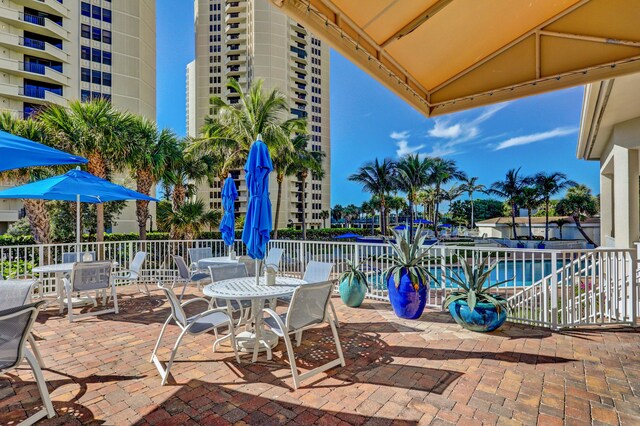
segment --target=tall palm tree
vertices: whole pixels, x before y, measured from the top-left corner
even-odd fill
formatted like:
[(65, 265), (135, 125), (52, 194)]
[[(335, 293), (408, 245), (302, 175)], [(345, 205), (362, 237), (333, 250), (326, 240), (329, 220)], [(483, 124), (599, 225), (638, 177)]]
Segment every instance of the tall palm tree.
[(322, 210), (319, 214), (320, 219), (324, 220), (323, 221), (323, 228), (326, 228), (326, 220), (330, 217), (330, 213), (329, 210)]
[(409, 231), (409, 242), (413, 241), (414, 206), (418, 201), (417, 197), (418, 191), (424, 187), (429, 183), (430, 171), (432, 164), (432, 160), (427, 157), (422, 157), (417, 154), (404, 156), (397, 164), (394, 184), (395, 188), (407, 194), (407, 198), (410, 218)]
[(436, 196), (434, 214), (434, 226), (436, 239), (438, 235), (438, 224), (439, 208), (441, 197), (442, 186), (456, 180), (462, 180), (466, 178), (466, 175), (463, 171), (459, 170), (454, 160), (440, 158), (436, 157), (431, 160), (431, 165), (429, 179), (434, 188)]
[[(168, 157), (178, 143), (178, 138), (172, 131), (164, 129), (160, 132), (155, 123), (142, 117), (134, 117), (134, 123), (131, 134), (132, 150), (127, 160), (132, 176), (136, 182), (136, 191), (150, 196), (152, 190), (165, 173), (165, 168), (168, 161)], [(146, 225), (149, 214), (149, 201), (143, 200), (136, 200), (136, 213), (139, 230), (139, 236), (141, 240), (146, 240)]]
[[(44, 244), (51, 242), (51, 231), (49, 213), (45, 206), (45, 200), (29, 199), (24, 199), (23, 204), (30, 228), (32, 234), (36, 242)], [(37, 121), (29, 119), (25, 120), (17, 119), (7, 112), (2, 112), (0, 115), (0, 130), (44, 144), (51, 144), (51, 141), (47, 134), (43, 125)], [(22, 184), (43, 179), (52, 176), (54, 168), (48, 167), (31, 167), (6, 171), (0, 175), (1, 180), (7, 182)]]
[(477, 183), (478, 177), (469, 177), (462, 180), (461, 189), (468, 194), (471, 206), (471, 216), (470, 225), (471, 229), (475, 229), (474, 204), (474, 198), (473, 196), (475, 192), (479, 192), (483, 193), (487, 191), (485, 185), (479, 184)]
[(360, 208), (353, 204), (348, 204), (350, 205), (345, 206), (344, 211), (345, 218), (350, 227), (352, 227), (352, 221), (357, 218), (360, 214)]
[(538, 187), (539, 191), (542, 196), (545, 210), (545, 240), (549, 240), (549, 214), (551, 197), (559, 193), (564, 190), (577, 185), (575, 181), (568, 179), (566, 174), (559, 172), (555, 172), (549, 173), (541, 172), (536, 174), (533, 178), (534, 183)]
[(302, 138), (305, 142), (304, 147), (296, 151), (296, 159), (289, 168), (290, 173), (298, 175), (301, 183), (300, 187), (301, 213), (302, 239), (306, 241), (306, 233), (307, 229), (306, 222), (306, 182), (310, 172), (314, 179), (321, 180), (324, 176), (325, 172), (323, 162), (326, 155), (323, 151), (310, 151), (306, 150), (306, 138)]
[(195, 195), (197, 184), (203, 182), (206, 178), (212, 180), (212, 164), (215, 164), (215, 160), (205, 154), (190, 151), (190, 140), (174, 140), (167, 144), (167, 154), (162, 179), (164, 184), (171, 187), (171, 193), (172, 207), (174, 211), (178, 211), (185, 202), (188, 196)]
[(515, 219), (517, 211), (517, 206), (518, 196), (524, 187), (530, 183), (531, 178), (519, 176), (520, 167), (517, 169), (511, 169), (507, 172), (504, 180), (494, 182), (489, 189), (489, 193), (505, 199), (509, 204), (511, 208), (512, 230), (514, 239), (518, 239), (517, 234)]
[(368, 162), (359, 168), (357, 172), (349, 176), (348, 180), (359, 183), (363, 186), (363, 190), (379, 197), (380, 201), (380, 209), (381, 213), (380, 218), (381, 231), (384, 236), (387, 232), (386, 215), (386, 195), (393, 189), (395, 170), (395, 162), (387, 158), (380, 162), (377, 158), (372, 162)]
[(395, 212), (395, 225), (399, 225), (399, 218), (400, 212), (404, 210), (407, 206), (407, 202), (404, 197), (398, 196), (392, 196), (387, 199), (386, 203), (388, 210)]
[(184, 202), (177, 211), (173, 210), (167, 211), (160, 222), (158, 226), (173, 230), (174, 234), (173, 239), (196, 239), (201, 232), (206, 228), (218, 226), (220, 221), (221, 216), (220, 211), (206, 210), (204, 201), (198, 199), (194, 200), (189, 200)]
[(581, 222), (584, 218), (593, 216), (598, 213), (598, 205), (597, 198), (593, 196), (590, 189), (585, 185), (580, 184), (570, 188), (564, 198), (558, 202), (556, 209), (558, 213), (566, 215), (572, 216), (578, 230), (587, 242), (597, 247), (597, 244), (587, 235), (582, 226)]
[[(78, 101), (71, 102), (67, 107), (56, 105), (50, 105), (39, 112), (37, 117), (52, 133), (61, 143), (70, 147), (75, 153), (85, 157), (89, 160), (87, 167), (87, 172), (104, 179), (108, 179), (110, 172), (123, 170), (126, 165), (126, 160), (132, 147), (127, 138), (128, 133), (133, 123), (133, 116), (119, 111), (106, 99), (97, 99), (85, 103)], [(96, 239), (99, 243), (104, 240), (104, 205), (100, 203), (96, 205), (97, 224), (96, 229)]]
[(532, 230), (532, 210), (538, 208), (542, 202), (542, 195), (539, 190), (537, 186), (524, 186), (517, 197), (517, 203), (521, 206), (527, 210), (528, 222), (528, 226), (529, 240), (533, 239)]
[(437, 198), (435, 188), (431, 187), (426, 187), (418, 193), (418, 199), (423, 208), (423, 218), (433, 221), (434, 219), (435, 206)]

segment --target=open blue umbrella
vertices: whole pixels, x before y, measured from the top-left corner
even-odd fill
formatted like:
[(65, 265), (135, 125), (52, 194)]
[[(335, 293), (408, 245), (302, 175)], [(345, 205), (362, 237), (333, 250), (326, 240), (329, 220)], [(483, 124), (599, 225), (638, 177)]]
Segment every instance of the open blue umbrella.
[(65, 164), (83, 164), (89, 161), (79, 156), (69, 154), (64, 152), (0, 130), (0, 172), (8, 170), (26, 167), (62, 165)]
[(80, 202), (93, 203), (99, 203), (124, 200), (137, 200), (158, 201), (157, 199), (116, 184), (75, 168), (64, 174), (27, 184), (0, 191), (0, 199), (32, 199), (57, 200), (77, 202), (77, 219), (76, 238), (78, 245), (80, 242)]
[[(242, 240), (247, 247), (247, 253), (251, 258), (260, 260), (264, 259), (267, 245), (272, 227), (272, 214), (268, 188), (269, 180), (269, 174), (274, 168), (269, 153), (268, 148), (259, 135), (257, 139), (252, 145), (244, 168), (249, 196), (246, 218), (242, 235)], [(256, 281), (259, 274), (256, 273)]]
[(395, 227), (394, 226), (394, 230), (401, 231), (405, 230), (407, 228), (406, 225), (399, 225)]
[(234, 242), (235, 232), (235, 228), (234, 205), (235, 201), (238, 197), (236, 186), (233, 178), (229, 175), (224, 182), (221, 194), (222, 204), (224, 213), (219, 227), (224, 243), (231, 248)]
[(413, 221), (415, 222), (413, 223), (418, 224), (433, 224), (433, 222), (429, 220), (425, 219), (417, 219)]
[(334, 237), (334, 239), (343, 239), (356, 238), (361, 237), (357, 234), (353, 233), (344, 233), (346, 234), (339, 235)]

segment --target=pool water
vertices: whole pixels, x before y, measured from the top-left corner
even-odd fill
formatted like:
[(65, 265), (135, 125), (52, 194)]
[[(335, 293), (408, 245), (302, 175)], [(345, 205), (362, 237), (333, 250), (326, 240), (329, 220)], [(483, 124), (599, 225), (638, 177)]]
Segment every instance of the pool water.
[[(500, 285), (500, 287), (513, 287), (528, 286), (536, 282), (549, 275), (552, 271), (552, 264), (550, 260), (546, 261), (536, 261), (507, 260), (498, 262), (498, 266), (492, 271), (490, 277), (485, 285), (489, 285), (501, 281), (512, 278), (512, 280)], [(438, 266), (434, 266), (427, 269), (441, 282), (444, 271), (445, 277), (444, 283), (447, 288), (458, 287), (450, 280), (451, 270), (455, 271), (460, 277), (464, 278), (464, 274), (461, 266), (448, 267), (444, 270)], [(386, 289), (386, 283), (381, 271), (377, 271), (369, 275), (369, 281), (373, 288), (377, 290), (382, 290)], [(558, 260), (557, 265), (558, 270), (563, 266), (563, 262)]]

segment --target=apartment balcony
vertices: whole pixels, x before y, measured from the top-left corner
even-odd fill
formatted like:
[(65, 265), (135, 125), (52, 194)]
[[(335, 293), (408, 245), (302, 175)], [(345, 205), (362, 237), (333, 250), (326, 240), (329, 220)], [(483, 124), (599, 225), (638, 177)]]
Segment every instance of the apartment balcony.
[(226, 52), (228, 55), (231, 54), (243, 54), (246, 52), (247, 48), (246, 43), (236, 41), (232, 42), (227, 42), (227, 48)]
[(305, 64), (306, 65), (308, 63), (307, 58), (308, 55), (306, 51), (297, 47), (291, 45), (289, 55), (290, 53), (290, 58), (291, 60), (300, 62)]
[(246, 34), (246, 31), (247, 27), (246, 23), (240, 22), (236, 23), (227, 24), (225, 30), (226, 34), (234, 34), (238, 33), (241, 34)]
[(297, 72), (293, 72), (291, 75), (292, 80), (297, 83), (299, 83), (306, 84), (307, 82), (305, 78), (307, 76)]
[(303, 74), (306, 76), (308, 73), (306, 66), (300, 66), (294, 61), (290, 61), (290, 68), (294, 73), (298, 73)]
[[(245, 66), (247, 62), (247, 58), (244, 52), (233, 51), (233, 52), (229, 51), (225, 57), (224, 61), (225, 67), (234, 66)], [(245, 70), (246, 72), (246, 67)]]
[(225, 15), (225, 23), (228, 24), (238, 23), (242, 23), (246, 22), (247, 14), (244, 12), (235, 12), (233, 13), (229, 13)]
[(21, 86), (10, 84), (0, 83), (0, 95), (20, 101), (25, 102), (41, 104), (49, 104), (51, 103), (63, 106), (68, 105), (68, 100), (62, 96), (40, 88), (25, 88)]
[(306, 33), (301, 33), (300, 31), (292, 30), (290, 33), (291, 38), (295, 41), (299, 43), (307, 44), (308, 42), (305, 37), (306, 37)]
[(57, 0), (13, 0), (13, 2), (27, 7), (47, 13), (58, 15), (68, 18), (70, 14), (69, 9), (61, 2)]
[(52, 68), (39, 64), (32, 63), (0, 58), (0, 70), (8, 71), (11, 74), (30, 79), (55, 84), (68, 85), (68, 77)]
[(10, 49), (25, 54), (41, 58), (60, 62), (69, 63), (69, 55), (62, 50), (46, 42), (41, 41), (3, 32), (0, 32), (0, 45), (6, 46)]
[(236, 13), (245, 11), (245, 6), (240, 3), (241, 2), (235, 1), (228, 1), (225, 6), (225, 12), (228, 13)]
[(299, 25), (299, 24), (292, 20), (289, 21), (290, 25), (290, 28), (305, 35), (308, 34), (307, 30), (303, 27)]
[(0, 21), (6, 22), (10, 25), (17, 28), (46, 36), (56, 38), (61, 38), (65, 40), (69, 40), (69, 32), (60, 25), (47, 18), (34, 15), (2, 7), (0, 7)]
[(225, 40), (227, 44), (240, 43), (246, 43), (247, 38), (246, 36), (246, 32), (242, 33), (243, 32), (239, 33), (228, 34), (226, 40)]
[[(294, 93), (296, 95), (306, 95), (309, 93), (308, 92), (305, 85), (298, 83), (296, 83), (292, 81), (291, 89)], [(305, 86), (304, 88), (301, 86)]]
[(305, 94), (292, 92), (290, 95), (291, 100), (296, 103), (302, 103), (306, 105), (308, 104), (307, 95)]

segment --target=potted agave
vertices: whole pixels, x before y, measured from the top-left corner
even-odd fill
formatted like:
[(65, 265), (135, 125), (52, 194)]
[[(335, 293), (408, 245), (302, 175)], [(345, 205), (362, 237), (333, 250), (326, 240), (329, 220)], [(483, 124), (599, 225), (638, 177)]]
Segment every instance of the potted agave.
[[(448, 310), (456, 322), (463, 327), (471, 331), (486, 332), (496, 330), (506, 321), (508, 308), (507, 300), (497, 294), (488, 292), (493, 288), (512, 280), (512, 278), (485, 286), (487, 281), (496, 267), (497, 262), (489, 266), (487, 257), (478, 265), (474, 258), (471, 262), (465, 258), (459, 261), (464, 275), (462, 278), (454, 268), (448, 268), (450, 272), (446, 278), (450, 279), (452, 283), (458, 285), (459, 289), (450, 293), (445, 299), (443, 307)], [(438, 281), (433, 275), (429, 274), (433, 279)]]
[(426, 305), (429, 287), (429, 277), (427, 269), (422, 263), (428, 259), (430, 249), (437, 243), (427, 247), (423, 247), (426, 236), (421, 233), (421, 226), (417, 228), (416, 237), (412, 243), (407, 242), (406, 235), (394, 231), (396, 242), (390, 242), (392, 254), (380, 256), (380, 260), (388, 262), (390, 266), (385, 270), (383, 276), (387, 284), (389, 300), (397, 316), (406, 319), (415, 319), (421, 316)]
[(339, 278), (339, 290), (340, 296), (344, 304), (350, 307), (359, 307), (365, 298), (368, 287), (367, 278), (366, 274), (360, 269), (360, 264), (350, 261), (346, 261), (346, 268)]

